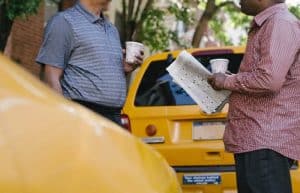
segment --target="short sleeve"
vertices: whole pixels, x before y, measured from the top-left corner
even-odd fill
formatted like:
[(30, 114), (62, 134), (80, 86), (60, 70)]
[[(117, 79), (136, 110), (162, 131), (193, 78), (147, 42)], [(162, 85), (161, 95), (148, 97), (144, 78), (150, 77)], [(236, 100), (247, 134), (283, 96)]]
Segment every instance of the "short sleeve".
[(52, 18), (48, 23), (45, 29), (43, 42), (38, 55), (35, 61), (40, 64), (46, 64), (60, 68), (64, 69), (66, 67), (74, 46), (74, 38), (73, 31), (70, 25), (64, 17), (64, 15), (60, 13)]

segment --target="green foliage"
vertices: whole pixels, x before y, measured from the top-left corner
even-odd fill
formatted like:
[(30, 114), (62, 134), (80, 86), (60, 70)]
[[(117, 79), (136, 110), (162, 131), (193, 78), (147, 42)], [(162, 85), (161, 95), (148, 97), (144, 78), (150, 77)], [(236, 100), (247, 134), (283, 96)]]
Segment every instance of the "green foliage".
[(246, 15), (235, 9), (234, 7), (230, 6), (225, 6), (227, 7), (223, 7), (223, 11), (227, 14), (229, 15), (229, 19), (233, 22), (235, 28), (240, 27), (245, 29), (246, 28), (249, 26), (250, 22), (252, 19), (252, 17)]
[(229, 36), (224, 33), (225, 30), (224, 27), (223, 21), (220, 19), (213, 19), (209, 24), (209, 26), (214, 32), (216, 40), (217, 38), (222, 44), (227, 45), (232, 45), (233, 43)]
[(198, 8), (201, 10), (205, 10), (206, 5), (207, 1), (208, 0), (199, 0), (198, 3)]
[(180, 8), (179, 5), (174, 3), (170, 5), (168, 9), (169, 13), (175, 16), (176, 19), (179, 20), (183, 21), (184, 23), (188, 25), (195, 21), (192, 16), (191, 12), (191, 8), (187, 6), (189, 5), (185, 3)]
[(156, 8), (152, 8), (143, 13), (142, 16), (143, 23), (140, 36), (142, 42), (149, 47), (151, 51), (165, 50), (169, 48), (170, 40), (175, 42), (182, 47), (185, 47), (184, 43), (178, 38), (176, 31), (172, 31), (169, 25), (165, 21), (168, 16), (174, 17), (178, 20), (182, 21), (187, 25), (193, 23), (193, 18), (187, 3), (182, 2), (181, 6), (174, 3), (170, 3), (170, 6), (165, 9)]
[[(246, 37), (246, 33), (252, 19), (253, 18), (246, 15), (245, 15), (232, 6), (226, 6), (222, 8), (221, 12), (214, 17), (213, 20), (210, 21), (210, 25), (209, 25), (214, 32), (216, 39), (217, 39), (224, 45), (233, 45), (233, 41), (232, 38), (233, 34), (229, 34), (226, 28), (230, 27), (231, 28), (245, 33), (235, 35), (239, 37), (234, 37), (240, 40), (237, 44), (241, 45), (245, 44), (247, 39)], [(223, 20), (219, 17), (223, 16)]]
[[(232, 39), (229, 37), (234, 35), (232, 34), (226, 33), (226, 27), (230, 26), (234, 29), (238, 29), (245, 33), (238, 37), (239, 41), (238, 45), (242, 45), (245, 44), (247, 40), (247, 36), (246, 33), (248, 30), (252, 17), (244, 15), (244, 14), (238, 11), (232, 6), (226, 6), (222, 8), (221, 13), (220, 13), (214, 17), (212, 21), (210, 21), (210, 26), (211, 28), (214, 32), (215, 36), (222, 44), (227, 45), (232, 45)], [(296, 17), (300, 19), (300, 8), (299, 4), (294, 6), (290, 6), (289, 9)], [(220, 18), (220, 14), (222, 14), (222, 12), (226, 14), (229, 17), (224, 21)]]
[(165, 15), (164, 11), (157, 9), (151, 9), (144, 13), (143, 14), (144, 20), (141, 32), (141, 39), (152, 51), (163, 50), (167, 48), (169, 44), (170, 36), (169, 32), (165, 26), (164, 23), (164, 19), (163, 19)]
[(297, 5), (288, 7), (290, 8), (289, 9), (299, 20), (300, 18), (300, 4)]
[(41, 0), (0, 0), (0, 6), (2, 6), (4, 5), (6, 13), (6, 16), (12, 21), (17, 17), (24, 17), (30, 14), (36, 13), (40, 4)]

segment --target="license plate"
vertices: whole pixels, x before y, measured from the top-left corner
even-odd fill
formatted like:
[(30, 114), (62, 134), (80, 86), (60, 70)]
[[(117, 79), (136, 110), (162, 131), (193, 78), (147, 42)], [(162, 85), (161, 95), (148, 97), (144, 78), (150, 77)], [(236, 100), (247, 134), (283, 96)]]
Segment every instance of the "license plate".
[(215, 140), (222, 139), (224, 134), (225, 128), (225, 122), (208, 122), (194, 121), (193, 123), (192, 134), (193, 140)]
[(209, 185), (209, 184), (213, 185), (217, 185), (221, 184), (221, 178), (220, 174), (187, 174), (183, 175), (183, 185)]

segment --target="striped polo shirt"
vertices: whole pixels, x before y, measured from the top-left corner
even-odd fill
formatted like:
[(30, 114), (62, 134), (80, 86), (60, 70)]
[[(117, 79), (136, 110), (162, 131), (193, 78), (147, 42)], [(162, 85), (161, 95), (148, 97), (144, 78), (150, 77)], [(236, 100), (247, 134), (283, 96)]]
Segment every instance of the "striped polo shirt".
[(61, 79), (61, 84), (64, 96), (67, 98), (91, 102), (110, 107), (122, 107), (124, 103), (126, 95), (126, 82), (123, 64), (123, 60), (122, 49), (118, 32), (115, 26), (102, 17), (97, 17), (88, 11), (78, 2), (75, 6), (54, 16), (48, 23), (45, 30), (44, 39), (42, 46), (36, 60), (40, 64), (48, 64), (63, 69), (63, 75)]

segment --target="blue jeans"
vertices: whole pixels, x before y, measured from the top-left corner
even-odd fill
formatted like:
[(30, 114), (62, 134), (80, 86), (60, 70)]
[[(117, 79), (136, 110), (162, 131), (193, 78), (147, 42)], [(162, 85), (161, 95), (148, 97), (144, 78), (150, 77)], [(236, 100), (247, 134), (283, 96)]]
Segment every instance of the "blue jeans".
[(236, 169), (237, 179), (238, 193), (292, 193), (291, 181), (290, 174), (290, 169), (294, 161), (274, 151), (267, 149), (263, 149), (250, 152), (238, 154), (235, 154)]

